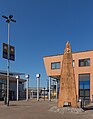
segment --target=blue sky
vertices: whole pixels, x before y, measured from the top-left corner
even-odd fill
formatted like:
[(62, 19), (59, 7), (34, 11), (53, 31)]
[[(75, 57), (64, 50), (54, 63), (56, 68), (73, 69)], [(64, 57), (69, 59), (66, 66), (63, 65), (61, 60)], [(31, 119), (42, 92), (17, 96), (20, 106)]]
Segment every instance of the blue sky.
[(23, 72), (27, 74), (30, 74), (30, 86), (36, 86), (36, 80), (35, 76), (37, 72), (41, 74), (41, 85), (44, 86), (46, 85), (46, 79), (48, 79), (47, 75), (46, 74), (44, 65), (43, 61), (43, 57), (46, 56), (50, 55), (63, 54), (63, 53), (65, 46), (67, 40), (71, 43), (72, 51), (76, 51), (93, 50), (93, 0), (0, 0), (0, 16), (1, 14), (0, 21), (0, 69), (2, 70), (6, 70), (7, 66), (6, 64), (6, 60), (2, 58), (2, 44), (3, 42), (7, 43), (7, 24), (3, 18), (2, 19), (2, 15), (6, 15), (7, 16), (11, 14), (13, 15), (17, 22), (15, 23), (11, 23), (10, 35), (11, 45), (15, 46), (16, 52), (16, 58), (15, 63), (11, 61), (11, 65), (10, 70), (16, 72)]

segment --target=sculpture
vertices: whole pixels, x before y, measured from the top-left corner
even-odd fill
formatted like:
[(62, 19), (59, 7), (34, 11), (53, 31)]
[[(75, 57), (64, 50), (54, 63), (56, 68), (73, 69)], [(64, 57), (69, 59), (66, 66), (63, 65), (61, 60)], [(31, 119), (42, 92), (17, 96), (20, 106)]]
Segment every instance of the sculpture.
[(66, 44), (66, 49), (65, 47), (63, 58), (61, 70), (60, 84), (60, 88), (58, 102), (58, 107), (62, 107), (66, 106), (77, 107), (77, 97), (76, 90), (75, 77), (73, 65), (72, 61), (73, 62), (72, 54), (70, 44), (68, 41)]

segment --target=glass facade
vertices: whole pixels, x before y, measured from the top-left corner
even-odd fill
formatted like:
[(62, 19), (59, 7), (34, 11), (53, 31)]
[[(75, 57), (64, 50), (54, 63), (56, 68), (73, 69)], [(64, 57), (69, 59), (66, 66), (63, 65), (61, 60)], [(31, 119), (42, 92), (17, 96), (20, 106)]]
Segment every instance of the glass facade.
[(60, 69), (60, 62), (52, 62), (51, 65), (51, 69)]
[[(16, 82), (14, 82), (10, 81), (9, 86), (9, 99), (12, 100), (16, 100), (17, 92), (17, 86)], [(4, 79), (1, 80), (0, 78), (0, 100), (4, 100), (4, 96), (5, 98), (7, 95), (7, 80), (2, 80)], [(25, 95), (24, 87), (24, 83), (23, 83), (19, 81), (19, 85), (18, 83), (19, 87), (19, 99), (24, 99)]]
[(90, 66), (90, 58), (86, 58), (88, 59), (79, 59), (79, 67), (88, 66)]
[(6, 94), (6, 80), (0, 80), (0, 100), (4, 100), (3, 99)]
[(79, 74), (79, 99), (80, 97), (82, 101), (89, 102), (90, 100), (90, 74)]

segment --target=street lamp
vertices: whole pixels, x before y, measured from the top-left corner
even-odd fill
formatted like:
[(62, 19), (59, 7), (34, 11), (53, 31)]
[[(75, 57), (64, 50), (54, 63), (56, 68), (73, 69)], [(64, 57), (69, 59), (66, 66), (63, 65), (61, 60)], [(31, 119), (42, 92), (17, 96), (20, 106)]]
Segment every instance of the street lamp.
[(39, 90), (40, 78), (40, 74), (36, 74), (37, 82), (37, 101), (39, 101)]
[(13, 15), (9, 15), (9, 17), (3, 15), (2, 17), (6, 19), (6, 21), (8, 24), (8, 56), (7, 60), (8, 58), (7, 63), (7, 106), (9, 106), (9, 76), (10, 62), (9, 58), (10, 56), (10, 22), (13, 21), (11, 22), (16, 22), (16, 20), (12, 19), (13, 17)]
[(25, 75), (26, 79), (27, 79), (27, 83), (26, 92), (26, 100), (28, 100), (28, 96), (29, 84), (29, 78), (30, 76), (29, 75)]
[(51, 77), (49, 77), (49, 101), (51, 101)]
[(16, 77), (17, 81), (17, 98), (16, 98), (18, 102), (19, 98), (18, 100), (19, 90), (18, 86), (19, 84), (19, 80), (20, 76), (17, 75)]

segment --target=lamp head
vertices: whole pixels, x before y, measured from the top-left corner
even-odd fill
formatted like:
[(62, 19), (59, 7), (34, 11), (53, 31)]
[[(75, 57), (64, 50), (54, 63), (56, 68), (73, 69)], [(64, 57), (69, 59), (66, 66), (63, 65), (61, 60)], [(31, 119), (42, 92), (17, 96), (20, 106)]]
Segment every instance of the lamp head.
[(25, 75), (26, 78), (29, 78), (29, 75)]
[(8, 17), (3, 15), (2, 16), (3, 18), (8, 19)]
[(16, 79), (20, 78), (17, 74)]
[(40, 74), (36, 74), (36, 78), (40, 78)]
[(12, 17), (13, 19), (13, 15), (9, 15), (10, 20)]
[(10, 23), (10, 20), (8, 19), (5, 21), (8, 23)]

